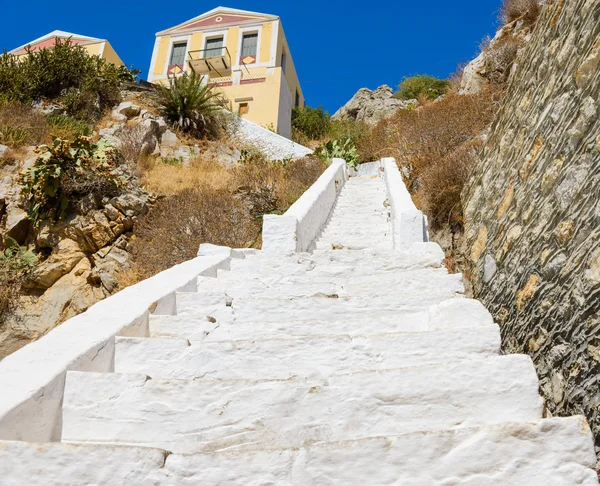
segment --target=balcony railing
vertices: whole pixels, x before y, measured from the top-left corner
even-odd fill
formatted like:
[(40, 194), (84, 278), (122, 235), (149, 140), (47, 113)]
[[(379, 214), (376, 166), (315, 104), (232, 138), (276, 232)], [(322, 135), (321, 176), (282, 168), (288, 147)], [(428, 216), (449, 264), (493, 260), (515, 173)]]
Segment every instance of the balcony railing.
[(231, 71), (231, 57), (227, 48), (228, 47), (216, 47), (199, 50), (189, 52), (189, 64), (194, 71), (199, 74), (205, 74), (214, 73), (220, 76), (224, 76)]

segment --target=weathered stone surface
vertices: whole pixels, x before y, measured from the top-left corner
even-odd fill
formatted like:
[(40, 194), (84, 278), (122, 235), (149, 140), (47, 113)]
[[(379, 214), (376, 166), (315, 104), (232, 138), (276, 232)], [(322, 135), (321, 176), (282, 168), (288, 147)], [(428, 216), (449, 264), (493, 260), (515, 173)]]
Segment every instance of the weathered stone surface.
[(68, 273), (86, 256), (76, 242), (69, 239), (61, 240), (48, 259), (36, 267), (26, 283), (27, 288), (35, 288), (46, 289), (52, 286), (55, 282)]
[(173, 149), (175, 149), (179, 144), (179, 140), (176, 134), (170, 130), (167, 129), (162, 135), (160, 141), (161, 146), (167, 147)]
[(372, 124), (387, 116), (391, 115), (400, 109), (405, 109), (411, 105), (416, 106), (416, 100), (400, 100), (394, 97), (394, 92), (389, 86), (383, 85), (373, 91), (367, 88), (361, 88), (346, 105), (342, 107), (333, 115), (332, 119), (343, 119), (348, 118)]
[[(470, 251), (487, 257), (473, 260), (470, 267), (475, 297), (481, 298), (501, 324), (504, 349), (508, 352), (529, 351), (535, 362), (550, 411), (555, 415), (585, 413), (600, 444), (600, 402), (598, 398), (598, 366), (589, 352), (589, 346), (597, 346), (600, 321), (600, 268), (598, 252), (600, 237), (600, 126), (599, 109), (600, 91), (598, 2), (594, 0), (575, 0), (568, 2), (546, 2), (529, 44), (522, 52), (501, 110), (492, 127), (483, 155), (463, 196), (465, 205), (466, 233)], [(505, 243), (510, 226), (521, 226), (521, 234), (501, 260), (496, 260), (496, 277), (490, 279), (489, 255), (494, 256)], [(493, 182), (516, 176), (512, 201), (506, 211), (496, 212), (506, 199), (506, 187)], [(550, 352), (568, 343), (571, 347), (568, 353)], [(484, 225), (488, 233), (487, 242), (477, 236)], [(507, 217), (515, 220), (509, 225)]]
[(135, 117), (140, 114), (140, 107), (136, 105), (129, 101), (119, 103), (119, 106), (115, 109), (119, 114), (124, 115), (127, 119)]
[(5, 228), (5, 234), (11, 237), (21, 244), (25, 241), (30, 227), (30, 221), (27, 217), (27, 213), (15, 203), (7, 205), (6, 211)]
[(8, 146), (0, 144), (0, 159), (4, 158), (8, 153), (10, 149), (9, 148)]

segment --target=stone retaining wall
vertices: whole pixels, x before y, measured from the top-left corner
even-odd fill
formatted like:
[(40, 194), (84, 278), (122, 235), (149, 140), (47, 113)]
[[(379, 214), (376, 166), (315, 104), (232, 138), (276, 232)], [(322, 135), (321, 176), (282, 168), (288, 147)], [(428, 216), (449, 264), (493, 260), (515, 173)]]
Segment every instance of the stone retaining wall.
[(550, 0), (544, 7), (531, 41), (520, 57), (503, 106), (493, 126), (480, 163), (463, 195), (471, 275), (475, 297), (481, 299), (501, 325), (504, 348), (509, 353), (527, 352), (533, 357), (541, 380), (541, 389), (551, 413), (562, 415), (584, 413), (590, 422), (600, 447), (600, 44), (600, 3), (596, 0)]

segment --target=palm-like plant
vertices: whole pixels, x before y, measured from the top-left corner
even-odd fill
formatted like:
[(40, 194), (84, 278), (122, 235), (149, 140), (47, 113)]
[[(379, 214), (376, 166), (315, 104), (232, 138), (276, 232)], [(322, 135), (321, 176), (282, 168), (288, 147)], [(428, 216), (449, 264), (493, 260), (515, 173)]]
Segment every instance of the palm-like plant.
[(169, 78), (169, 86), (157, 85), (157, 91), (162, 115), (175, 127), (196, 137), (216, 137), (223, 127), (222, 114), (223, 101), (222, 96), (209, 85), (204, 83), (202, 77), (193, 72), (191, 74), (185, 73), (181, 76)]

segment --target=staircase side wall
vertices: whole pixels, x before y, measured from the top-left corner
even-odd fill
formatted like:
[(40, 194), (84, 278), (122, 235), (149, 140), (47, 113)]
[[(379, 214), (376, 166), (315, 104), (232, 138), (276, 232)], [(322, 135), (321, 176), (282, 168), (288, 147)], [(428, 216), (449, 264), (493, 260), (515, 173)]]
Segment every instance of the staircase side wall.
[(289, 209), (284, 215), (265, 215), (263, 222), (263, 250), (285, 254), (293, 252), (303, 252), (311, 250), (322, 229), (326, 223), (335, 204), (338, 195), (348, 178), (348, 173), (345, 161), (341, 159), (333, 159), (332, 164), (319, 178)]
[(128, 288), (96, 304), (87, 311), (67, 321), (37, 341), (22, 348), (0, 362), (0, 427), (0, 439), (44, 442), (60, 440), (62, 425), (61, 407), (66, 371), (113, 372), (114, 366), (115, 336), (120, 335), (144, 337), (148, 335), (148, 317), (150, 313), (175, 314), (175, 291), (195, 291), (198, 276), (217, 277), (217, 269), (229, 269), (231, 249), (228, 254), (215, 254), (199, 257), (176, 266), (153, 277)]
[(395, 159), (391, 158), (384, 158), (382, 161), (391, 216), (391, 220), (393, 236), (394, 248), (398, 249), (409, 248), (412, 244), (429, 241), (427, 226), (427, 220), (423, 213), (417, 209), (403, 181)]

